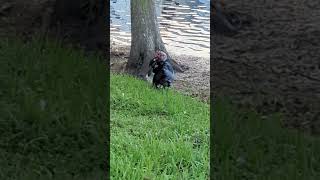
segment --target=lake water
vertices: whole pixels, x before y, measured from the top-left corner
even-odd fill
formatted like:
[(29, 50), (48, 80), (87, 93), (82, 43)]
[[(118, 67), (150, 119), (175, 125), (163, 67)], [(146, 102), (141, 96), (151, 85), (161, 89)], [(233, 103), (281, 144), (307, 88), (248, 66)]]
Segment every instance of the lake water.
[[(210, 0), (156, 0), (156, 11), (158, 18), (160, 32), (167, 49), (170, 52), (174, 52), (178, 54), (190, 55), (202, 57), (209, 57), (210, 49)], [(112, 44), (121, 45), (130, 45), (130, 31), (131, 27), (130, 18), (130, 0), (110, 0), (110, 15), (111, 21), (110, 36)]]

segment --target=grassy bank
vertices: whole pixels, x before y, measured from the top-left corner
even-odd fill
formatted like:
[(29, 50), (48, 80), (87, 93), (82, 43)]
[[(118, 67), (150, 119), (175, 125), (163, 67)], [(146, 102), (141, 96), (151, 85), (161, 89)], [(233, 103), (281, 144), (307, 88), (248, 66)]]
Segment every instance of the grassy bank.
[(213, 125), (215, 130), (212, 135), (214, 144), (212, 148), (214, 152), (213, 163), (214, 161), (213, 174), (214, 179), (221, 180), (313, 180), (320, 179), (320, 139), (317, 137), (311, 137), (298, 132), (294, 130), (290, 130), (281, 128), (281, 116), (275, 115), (269, 118), (265, 119), (260, 115), (253, 112), (248, 112), (240, 111), (228, 103), (222, 100), (218, 100), (214, 105), (213, 109), (214, 119)]
[[(104, 179), (106, 170), (106, 149), (105, 142), (108, 138), (106, 133), (108, 90), (106, 84), (107, 76), (104, 64), (95, 57), (84, 57), (81, 52), (62, 47), (55, 43), (36, 41), (26, 44), (16, 41), (0, 40), (0, 179), (24, 180), (45, 179)], [(149, 84), (124, 75), (112, 75), (110, 104), (111, 108), (111, 176), (115, 179), (207, 179), (209, 169), (209, 105), (172, 91), (160, 91), (150, 88)], [(261, 180), (317, 180), (320, 176), (320, 139), (281, 128), (281, 117), (276, 115), (265, 120), (257, 113), (240, 111), (232, 106), (220, 100), (213, 105), (214, 123), (213, 141), (214, 161), (212, 177), (218, 180), (246, 179)]]
[(112, 179), (207, 179), (209, 170), (209, 106), (191, 98), (172, 91), (154, 90), (148, 83), (123, 75), (112, 75), (111, 78), (111, 130), (111, 173)]
[[(111, 79), (111, 127), (112, 131), (111, 140), (111, 174), (114, 179), (206, 179), (208, 171), (208, 142), (209, 118), (208, 105), (204, 104), (172, 91), (167, 92), (152, 89), (148, 84), (127, 76), (113, 75)], [(281, 128), (281, 114), (276, 114), (266, 118), (254, 112), (241, 110), (219, 98), (213, 105), (213, 120), (212, 124), (215, 130), (212, 134), (213, 142), (212, 148), (214, 153), (211, 178), (219, 180), (268, 180), (272, 179), (287, 180), (317, 180), (320, 176), (320, 142), (319, 138), (306, 135), (293, 130)]]
[(108, 115), (106, 110), (107, 102), (107, 88), (106, 83), (107, 75), (104, 64), (95, 57), (84, 57), (81, 52), (62, 47), (57, 43), (51, 43), (43, 41), (35, 41), (25, 44), (19, 41), (5, 40), (1, 39), (0, 44), (0, 118), (0, 179), (78, 179), (101, 179), (105, 176), (106, 152), (105, 142), (107, 138), (106, 133), (106, 124)]

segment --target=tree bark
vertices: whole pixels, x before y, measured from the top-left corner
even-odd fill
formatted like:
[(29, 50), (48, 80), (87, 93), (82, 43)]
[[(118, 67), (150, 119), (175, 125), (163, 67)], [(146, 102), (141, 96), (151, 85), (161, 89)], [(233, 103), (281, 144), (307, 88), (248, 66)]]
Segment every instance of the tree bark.
[(28, 39), (35, 35), (45, 35), (54, 38), (65, 40), (73, 44), (79, 45), (89, 50), (101, 50), (105, 53), (106, 48), (105, 45), (107, 41), (106, 37), (107, 29), (106, 24), (107, 11), (107, 0), (35, 0), (29, 1), (25, 0), (1, 0), (0, 9), (0, 35), (5, 36), (21, 36), (26, 39)]
[(76, 43), (78, 43), (84, 47), (89, 50), (94, 50), (98, 49), (102, 50), (106, 50), (105, 44), (107, 40), (106, 37), (106, 33), (107, 1), (103, 0), (56, 0), (54, 8), (53, 28), (55, 28), (55, 31), (58, 36), (63, 39), (65, 38), (73, 40)]
[[(167, 51), (162, 40), (159, 29), (155, 9), (155, 0), (131, 0), (131, 46), (130, 55), (127, 66), (127, 71), (131, 74), (139, 77), (145, 79), (147, 73), (149, 69), (149, 61), (153, 58), (155, 51), (159, 49), (167, 53)], [(172, 64), (176, 71), (182, 72), (181, 68), (176, 62), (172, 60)]]
[(224, 5), (225, 7), (225, 5), (223, 0), (213, 0), (212, 4), (211, 2), (212, 8), (212, 14), (213, 14), (212, 18), (213, 32), (216, 33), (228, 35), (233, 35), (240, 29), (241, 23), (240, 21), (238, 24), (232, 24), (230, 20), (231, 20), (228, 16), (228, 12), (226, 12)]

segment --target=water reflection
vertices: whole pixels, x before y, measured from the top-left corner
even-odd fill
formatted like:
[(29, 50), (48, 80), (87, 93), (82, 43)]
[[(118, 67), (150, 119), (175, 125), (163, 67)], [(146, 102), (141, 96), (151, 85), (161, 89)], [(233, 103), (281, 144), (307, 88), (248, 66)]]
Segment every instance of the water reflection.
[[(158, 18), (160, 31), (164, 42), (168, 50), (174, 51), (179, 53), (209, 57), (210, 41), (210, 0), (170, 0), (156, 0), (156, 11)], [(130, 18), (130, 0), (111, 0), (110, 14), (111, 18), (111, 40), (117, 44), (130, 45), (130, 31), (131, 27)]]

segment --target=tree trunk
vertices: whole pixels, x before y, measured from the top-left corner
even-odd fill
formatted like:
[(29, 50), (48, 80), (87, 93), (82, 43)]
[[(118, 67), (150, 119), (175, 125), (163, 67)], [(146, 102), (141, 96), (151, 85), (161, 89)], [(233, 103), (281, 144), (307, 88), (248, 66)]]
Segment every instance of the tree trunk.
[(54, 10), (53, 27), (56, 31), (56, 35), (63, 39), (65, 38), (73, 40), (76, 43), (78, 43), (84, 47), (89, 50), (96, 50), (94, 49), (106, 50), (105, 45), (107, 40), (106, 37), (106, 27), (107, 5), (107, 1), (103, 0), (56, 0)]
[(0, 35), (5, 36), (21, 36), (28, 39), (34, 35), (49, 35), (50, 37), (65, 40), (74, 44), (78, 44), (89, 50), (102, 50), (105, 54), (105, 45), (107, 41), (106, 36), (107, 29), (106, 25), (107, 9), (107, 0), (34, 0), (30, 1), (26, 0), (1, 0), (0, 9)]
[(240, 28), (241, 24), (240, 20), (237, 16), (239, 22), (237, 24), (233, 24), (232, 25), (231, 20), (228, 16), (228, 12), (226, 12), (224, 5), (225, 7), (225, 5), (223, 0), (213, 0), (212, 4), (211, 2), (212, 8), (212, 14), (213, 14), (212, 18), (213, 32), (216, 33), (227, 35), (232, 35), (236, 33)]
[[(145, 79), (147, 73), (149, 69), (149, 61), (153, 58), (155, 51), (159, 49), (167, 53), (167, 51), (162, 40), (159, 29), (155, 9), (155, 0), (131, 0), (131, 44), (130, 57), (128, 61), (127, 67), (127, 71), (131, 74)], [(172, 61), (173, 66), (176, 70), (181, 72), (182, 70), (178, 64), (174, 61)]]

